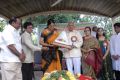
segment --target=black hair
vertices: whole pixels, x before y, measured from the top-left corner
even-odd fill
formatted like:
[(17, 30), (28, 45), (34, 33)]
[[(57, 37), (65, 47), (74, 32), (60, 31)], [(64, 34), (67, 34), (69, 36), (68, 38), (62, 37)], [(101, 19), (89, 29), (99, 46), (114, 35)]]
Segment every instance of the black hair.
[(12, 23), (17, 21), (18, 18), (17, 17), (13, 17), (9, 20), (9, 24), (13, 24)]
[(115, 26), (120, 27), (120, 23), (115, 23), (114, 26), (115, 28)]
[(27, 30), (27, 26), (34, 25), (30, 22), (25, 22), (23, 26), (25, 30), (26, 28)]
[(91, 29), (88, 25), (87, 27), (85, 27), (86, 30), (88, 28), (90, 31), (91, 33)]
[(94, 29), (97, 28), (97, 26), (93, 26), (92, 31), (96, 30)]
[(47, 22), (47, 28), (51, 23), (55, 23), (55, 21), (53, 19), (49, 19)]
[[(98, 31), (101, 29), (104, 31), (104, 29), (103, 28), (98, 28), (97, 31), (96, 38), (99, 39), (99, 36)], [(106, 39), (106, 36), (105, 31), (104, 33), (103, 31), (103, 35)]]

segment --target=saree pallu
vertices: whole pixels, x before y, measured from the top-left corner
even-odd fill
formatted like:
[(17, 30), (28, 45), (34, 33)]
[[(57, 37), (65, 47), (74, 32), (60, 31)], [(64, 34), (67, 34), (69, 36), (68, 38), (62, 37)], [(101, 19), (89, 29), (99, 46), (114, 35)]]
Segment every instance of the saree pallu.
[(98, 75), (98, 74), (100, 71), (102, 67), (101, 63), (102, 65), (102, 60), (101, 49), (94, 49), (90, 51), (88, 51), (90, 52), (86, 54), (88, 54), (85, 59), (84, 59), (87, 64), (91, 66), (92, 66), (92, 67), (94, 70), (96, 75)]
[[(83, 36), (83, 41), (84, 39), (82, 48), (86, 50), (90, 49), (94, 49), (93, 50), (87, 53), (85, 52), (83, 52), (82, 59), (82, 70), (84, 75), (89, 76), (95, 79), (97, 79), (97, 76), (101, 68), (102, 58), (103, 57), (101, 51), (100, 47), (99, 49), (99, 44), (97, 39), (93, 37), (92, 37), (88, 39), (85, 39)], [(96, 48), (96, 45), (98, 45), (98, 48)]]
[[(56, 70), (61, 70), (61, 66), (60, 62), (59, 55), (58, 47), (49, 47), (49, 50), (45, 51), (43, 49), (42, 54), (42, 69), (44, 73), (46, 72), (50, 72)], [(43, 32), (47, 35), (42, 34), (43, 37), (45, 38), (44, 41), (45, 42), (49, 44), (50, 44), (57, 38), (58, 34), (59, 33), (56, 33), (52, 32), (47, 34), (47, 32)]]

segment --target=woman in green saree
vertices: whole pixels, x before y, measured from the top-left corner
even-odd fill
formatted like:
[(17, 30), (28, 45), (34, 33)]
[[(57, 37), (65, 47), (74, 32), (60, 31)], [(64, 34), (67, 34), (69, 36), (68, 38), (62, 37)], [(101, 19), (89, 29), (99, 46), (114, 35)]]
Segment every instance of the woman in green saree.
[[(109, 52), (110, 51), (110, 47), (108, 39), (107, 39), (105, 34), (103, 28), (98, 28), (96, 38), (98, 39), (100, 46), (103, 56), (102, 68), (98, 77), (99, 77), (100, 80), (113, 80), (112, 69), (112, 68), (111, 61), (112, 63), (111, 58)], [(108, 67), (108, 65), (109, 65), (109, 66)]]

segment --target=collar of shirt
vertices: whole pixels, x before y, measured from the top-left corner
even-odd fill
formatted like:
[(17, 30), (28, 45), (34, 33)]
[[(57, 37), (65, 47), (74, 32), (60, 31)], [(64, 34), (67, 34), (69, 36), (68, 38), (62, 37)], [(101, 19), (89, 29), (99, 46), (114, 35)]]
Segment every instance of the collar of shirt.
[(120, 31), (119, 33), (116, 35), (120, 35)]
[(69, 33), (75, 32), (75, 30), (71, 31), (66, 31)]
[(115, 39), (118, 35), (119, 38), (120, 34), (120, 33), (116, 34), (118, 33), (115, 34), (111, 37), (115, 37)]
[(27, 35), (31, 36), (31, 34), (26, 31), (25, 32)]
[(11, 25), (10, 24), (6, 26), (6, 28), (11, 30), (12, 31), (18, 32), (20, 31), (16, 29)]

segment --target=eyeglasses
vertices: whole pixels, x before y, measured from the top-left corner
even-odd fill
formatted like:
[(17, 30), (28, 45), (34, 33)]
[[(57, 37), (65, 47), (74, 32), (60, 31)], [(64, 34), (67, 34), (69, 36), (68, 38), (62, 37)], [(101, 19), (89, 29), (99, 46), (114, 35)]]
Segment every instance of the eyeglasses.
[(90, 32), (90, 30), (86, 30), (83, 32)]
[(98, 30), (98, 32), (103, 32), (103, 30)]

